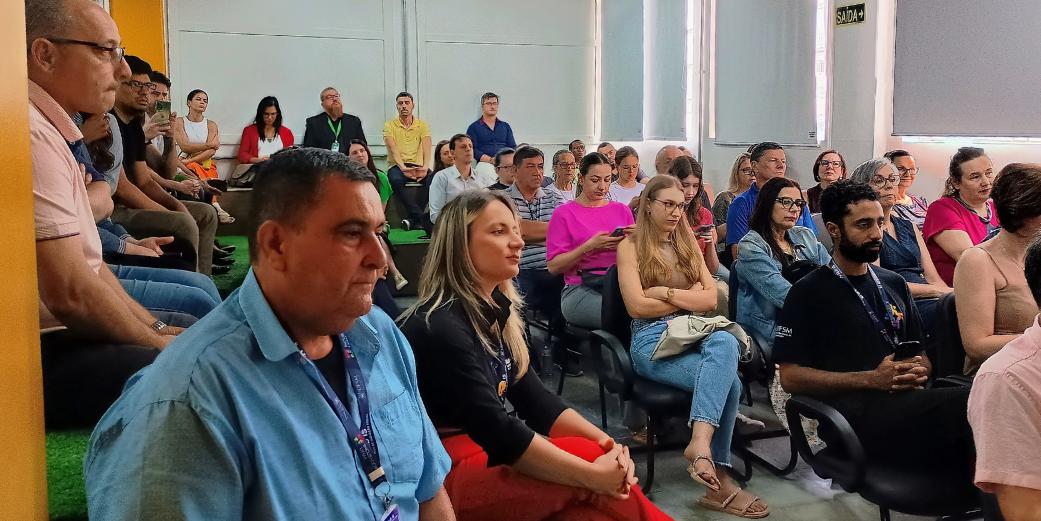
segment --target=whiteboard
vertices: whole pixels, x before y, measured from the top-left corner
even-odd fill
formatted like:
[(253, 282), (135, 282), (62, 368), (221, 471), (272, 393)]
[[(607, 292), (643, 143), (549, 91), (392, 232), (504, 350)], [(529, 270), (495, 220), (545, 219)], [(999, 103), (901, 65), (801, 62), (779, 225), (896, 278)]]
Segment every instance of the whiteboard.
[(278, 98), (283, 114), (283, 124), (292, 130), (298, 142), (302, 141), (306, 118), (322, 112), (318, 93), (327, 86), (335, 86), (341, 94), (345, 112), (359, 116), (368, 141), (382, 145), (382, 128), (384, 121), (394, 116), (393, 96), (405, 86), (402, 62), (403, 42), (400, 34), (401, 2), (390, 0), (355, 2), (348, 4), (333, 0), (312, 0), (291, 5), (271, 0), (222, 0), (218, 9), (211, 1), (179, 0), (168, 4), (171, 99), (175, 112), (186, 113), (186, 93), (196, 88), (206, 90), (210, 104), (205, 116), (219, 124), (221, 143), (238, 144), (243, 127), (251, 123), (261, 98), (270, 94)]

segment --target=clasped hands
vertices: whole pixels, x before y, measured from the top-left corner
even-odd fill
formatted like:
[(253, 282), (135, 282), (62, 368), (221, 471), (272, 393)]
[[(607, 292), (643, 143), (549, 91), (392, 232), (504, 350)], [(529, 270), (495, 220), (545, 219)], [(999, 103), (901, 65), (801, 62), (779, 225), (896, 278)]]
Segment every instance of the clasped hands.
[(597, 442), (606, 453), (592, 461), (595, 471), (589, 478), (587, 488), (597, 493), (611, 496), (617, 499), (627, 499), (631, 491), (631, 487), (637, 484), (639, 480), (635, 475), (635, 463), (631, 458), (628, 446), (617, 444), (611, 437), (609, 437)]

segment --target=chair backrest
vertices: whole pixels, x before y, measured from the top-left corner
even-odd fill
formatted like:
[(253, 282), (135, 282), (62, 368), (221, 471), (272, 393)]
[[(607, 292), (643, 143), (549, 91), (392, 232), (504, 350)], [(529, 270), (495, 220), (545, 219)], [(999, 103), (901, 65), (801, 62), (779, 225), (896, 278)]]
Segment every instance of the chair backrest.
[(625, 306), (620, 287), (616, 265), (612, 266), (606, 274), (602, 294), (601, 321), (601, 328), (615, 336), (628, 351), (631, 344), (631, 325), (632, 319)]
[(728, 282), (729, 290), (728, 313), (730, 320), (735, 321), (737, 316), (736, 311), (739, 292), (739, 278), (737, 274), (737, 264), (736, 262), (731, 266)]
[(937, 303), (938, 311), (937, 315), (935, 352), (937, 360), (934, 361), (934, 377), (942, 377), (952, 375), (962, 375), (964, 368), (965, 351), (960, 334), (954, 292), (942, 296)]

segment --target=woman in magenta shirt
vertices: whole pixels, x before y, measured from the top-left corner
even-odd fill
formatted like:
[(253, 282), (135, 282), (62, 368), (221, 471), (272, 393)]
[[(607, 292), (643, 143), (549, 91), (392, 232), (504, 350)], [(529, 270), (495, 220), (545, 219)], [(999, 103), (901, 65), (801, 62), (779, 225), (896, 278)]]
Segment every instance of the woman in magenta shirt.
[(948, 285), (952, 285), (955, 265), (965, 250), (981, 243), (1001, 227), (990, 196), (994, 175), (993, 164), (982, 148), (961, 147), (951, 159), (944, 196), (932, 203), (928, 208), (922, 234), (938, 274)]
[[(601, 293), (593, 287), (582, 283), (582, 274), (591, 275), (603, 274), (616, 263), (616, 250), (620, 241), (633, 230), (634, 220), (632, 212), (626, 204), (608, 200), (608, 194), (612, 176), (612, 162), (602, 153), (590, 153), (582, 159), (578, 178), (580, 193), (575, 199), (557, 208), (549, 221), (546, 239), (548, 269), (552, 274), (564, 274), (565, 287), (561, 299), (561, 312), (566, 321), (574, 325), (591, 329), (600, 328)], [(620, 228), (622, 233), (614, 234)]]

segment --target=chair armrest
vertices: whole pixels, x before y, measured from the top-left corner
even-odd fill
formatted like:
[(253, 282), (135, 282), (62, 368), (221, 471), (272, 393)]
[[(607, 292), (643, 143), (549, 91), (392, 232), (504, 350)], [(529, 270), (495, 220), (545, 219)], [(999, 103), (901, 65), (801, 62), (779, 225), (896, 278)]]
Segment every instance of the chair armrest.
[(950, 375), (935, 380), (933, 384), (933, 388), (958, 387), (971, 388), (972, 386), (973, 378), (968, 376), (960, 375)]
[(599, 377), (606, 378), (606, 370), (603, 366), (603, 356), (600, 348), (606, 348), (620, 374), (622, 382), (622, 394), (627, 396), (631, 391), (635, 377), (635, 372), (628, 351), (614, 335), (602, 329), (590, 331), (589, 338)]
[[(865, 456), (863, 446), (849, 423), (839, 411), (820, 401), (804, 395), (793, 395), (787, 402), (785, 409), (792, 440), (803, 459), (816, 469), (818, 465), (823, 466), (829, 475), (850, 492), (856, 490), (864, 479), (865, 471)], [(832, 431), (836, 433), (840, 442), (849, 460), (841, 462), (831, 459), (825, 461), (812, 452), (803, 429), (800, 416), (818, 420), (820, 430)]]

